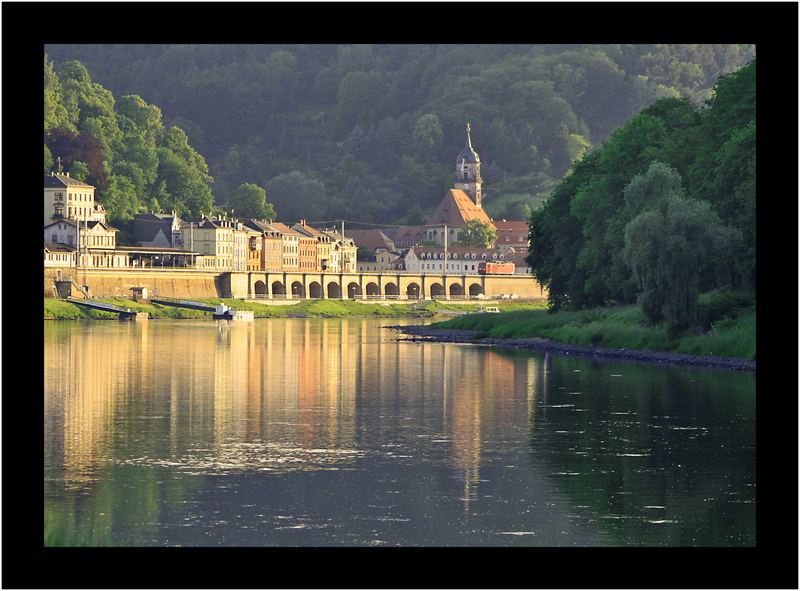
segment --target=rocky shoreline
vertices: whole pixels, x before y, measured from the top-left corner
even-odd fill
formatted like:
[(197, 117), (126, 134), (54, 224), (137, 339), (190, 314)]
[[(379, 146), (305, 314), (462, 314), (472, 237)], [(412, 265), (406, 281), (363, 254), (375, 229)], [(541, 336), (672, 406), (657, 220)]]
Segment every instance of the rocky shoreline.
[(618, 349), (587, 345), (568, 344), (537, 337), (516, 339), (478, 338), (478, 331), (470, 330), (435, 329), (422, 325), (386, 326), (410, 336), (397, 340), (461, 343), (469, 343), (549, 352), (557, 354), (586, 356), (680, 366), (691, 366), (740, 371), (756, 372), (756, 362), (751, 360), (724, 357), (692, 355), (665, 351), (626, 349)]

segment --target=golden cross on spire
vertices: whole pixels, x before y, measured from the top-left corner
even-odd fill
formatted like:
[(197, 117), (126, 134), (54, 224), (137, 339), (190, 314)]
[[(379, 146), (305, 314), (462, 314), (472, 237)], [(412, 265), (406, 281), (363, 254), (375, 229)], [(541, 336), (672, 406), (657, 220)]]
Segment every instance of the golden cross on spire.
[(467, 122), (466, 126), (468, 138), (468, 143), (471, 149), (471, 138), (470, 136), (471, 126), (470, 122)]

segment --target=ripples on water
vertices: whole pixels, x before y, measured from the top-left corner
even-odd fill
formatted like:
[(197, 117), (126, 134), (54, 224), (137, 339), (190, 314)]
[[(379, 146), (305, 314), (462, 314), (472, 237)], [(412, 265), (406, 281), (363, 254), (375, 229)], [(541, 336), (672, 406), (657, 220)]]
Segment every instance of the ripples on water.
[(555, 357), (452, 344), (396, 342), (381, 320), (281, 319), (229, 324), (192, 321), (138, 323), (50, 323), (45, 331), (45, 543), (49, 545), (231, 545), (235, 546), (324, 545), (753, 545), (755, 541), (755, 384), (754, 375)]

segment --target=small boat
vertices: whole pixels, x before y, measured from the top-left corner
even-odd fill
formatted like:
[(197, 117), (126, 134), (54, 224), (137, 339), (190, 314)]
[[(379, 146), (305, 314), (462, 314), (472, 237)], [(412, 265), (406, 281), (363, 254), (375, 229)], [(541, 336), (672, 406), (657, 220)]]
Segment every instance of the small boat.
[(476, 309), (476, 312), (481, 313), (500, 313), (500, 309), (498, 307), (494, 306), (481, 306)]

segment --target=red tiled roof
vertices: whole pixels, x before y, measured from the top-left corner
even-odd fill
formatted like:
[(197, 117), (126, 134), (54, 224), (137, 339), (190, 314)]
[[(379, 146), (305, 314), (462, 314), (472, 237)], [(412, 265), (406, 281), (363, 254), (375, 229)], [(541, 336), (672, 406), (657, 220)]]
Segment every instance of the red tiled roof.
[(447, 194), (443, 198), (434, 214), (429, 217), (426, 223), (427, 226), (437, 226), (445, 224), (456, 227), (462, 226), (467, 222), (471, 220), (476, 219), (493, 227), (495, 227), (485, 211), (474, 203), (467, 193), (462, 190), (456, 189), (450, 189)]
[(498, 232), (522, 232), (527, 233), (529, 229), (528, 223), (526, 221), (508, 220), (499, 220), (501, 221), (494, 220), (494, 224)]

